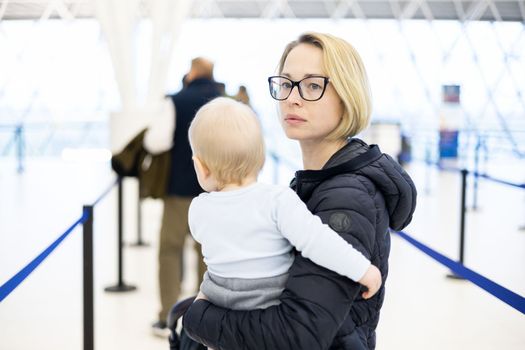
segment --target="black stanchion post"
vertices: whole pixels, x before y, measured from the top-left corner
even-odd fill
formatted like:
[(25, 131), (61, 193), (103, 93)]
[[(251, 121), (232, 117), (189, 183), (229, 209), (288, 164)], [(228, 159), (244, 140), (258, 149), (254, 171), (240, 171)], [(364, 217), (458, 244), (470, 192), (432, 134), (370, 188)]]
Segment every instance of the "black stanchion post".
[(478, 209), (477, 203), (478, 201), (478, 193), (479, 171), (479, 151), (481, 147), (481, 136), (478, 136), (478, 140), (476, 145), (474, 159), (474, 174), (473, 195), (473, 204), (472, 208), (474, 211)]
[[(466, 194), (467, 180), (468, 170), (462, 168), (461, 173), (462, 182), (461, 197), (461, 202), (460, 225), (460, 233), (459, 256), (459, 263), (464, 264), (464, 248), (465, 230), (466, 208)], [(464, 279), (464, 278), (453, 273), (450, 273), (447, 277), (458, 279)]]
[(123, 256), (122, 252), (123, 246), (123, 198), (122, 177), (119, 177), (118, 184), (118, 242), (118, 281), (117, 285), (106, 287), (104, 291), (111, 292), (123, 292), (135, 290), (136, 288), (135, 286), (127, 285), (123, 282)]
[(140, 193), (140, 188), (138, 192), (137, 205), (137, 240), (135, 243), (131, 244), (131, 246), (138, 247), (144, 247), (149, 246), (149, 243), (143, 241), (142, 238), (142, 209), (141, 202), (142, 204)]
[(84, 206), (83, 211), (87, 218), (83, 226), (83, 329), (83, 338), (84, 350), (94, 350), (94, 311), (93, 274), (93, 206)]
[(459, 261), (462, 265), (464, 262), (464, 242), (465, 230), (466, 208), (466, 194), (467, 178), (468, 172), (465, 168), (461, 170), (462, 181), (461, 204), (460, 230), (460, 244)]

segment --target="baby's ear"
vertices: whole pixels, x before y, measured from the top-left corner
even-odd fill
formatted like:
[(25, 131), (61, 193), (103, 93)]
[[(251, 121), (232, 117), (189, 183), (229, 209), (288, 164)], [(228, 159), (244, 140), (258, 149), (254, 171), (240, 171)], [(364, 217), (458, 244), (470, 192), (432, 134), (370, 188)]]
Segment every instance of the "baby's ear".
[(192, 157), (196, 171), (197, 172), (202, 176), (204, 177), (208, 177), (210, 173), (210, 172), (208, 168), (197, 156), (194, 156)]

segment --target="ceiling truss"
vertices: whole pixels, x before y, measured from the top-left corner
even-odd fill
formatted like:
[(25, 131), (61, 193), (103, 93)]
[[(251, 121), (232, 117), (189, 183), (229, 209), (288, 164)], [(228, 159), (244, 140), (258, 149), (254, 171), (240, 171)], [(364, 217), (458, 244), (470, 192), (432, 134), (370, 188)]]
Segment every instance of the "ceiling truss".
[[(385, 1), (375, 0), (194, 0), (190, 12), (192, 18), (327, 18), (336, 20), (345, 18), (364, 19), (390, 19), (405, 20), (410, 19), (474, 21), (478, 20), (493, 21), (512, 21), (525, 22), (525, 0), (480, 0), (476, 1), (456, 0), (389, 0)], [(76, 18), (88, 18), (93, 16), (94, 8), (93, 0), (0, 0), (0, 19), (36, 19), (59, 18), (69, 20)], [(148, 15), (149, 5), (152, 0), (139, 0), (142, 4), (142, 15)]]

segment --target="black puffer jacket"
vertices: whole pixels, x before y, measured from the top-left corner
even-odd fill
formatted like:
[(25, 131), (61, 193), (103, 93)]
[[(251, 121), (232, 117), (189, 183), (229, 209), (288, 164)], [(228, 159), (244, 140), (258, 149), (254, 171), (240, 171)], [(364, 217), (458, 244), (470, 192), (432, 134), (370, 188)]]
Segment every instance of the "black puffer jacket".
[[(194, 339), (215, 349), (253, 349), (261, 350), (292, 349), (341, 349), (362, 350), (375, 348), (375, 331), (384, 297), (384, 284), (373, 298), (366, 300), (361, 299), (361, 285), (319, 266), (298, 254), (291, 268), (286, 288), (280, 299), (282, 304), (264, 310), (234, 311), (221, 308), (201, 300), (194, 303), (184, 317), (184, 328)], [(381, 270), (384, 282), (387, 276), (390, 245), (389, 227), (399, 231), (410, 223), (416, 204), (416, 192), (413, 182), (403, 169), (388, 155), (381, 154), (376, 146), (370, 147), (360, 140), (352, 139), (346, 146), (333, 155), (322, 170), (297, 171), (292, 186), (311, 211), (318, 216), (367, 257)]]

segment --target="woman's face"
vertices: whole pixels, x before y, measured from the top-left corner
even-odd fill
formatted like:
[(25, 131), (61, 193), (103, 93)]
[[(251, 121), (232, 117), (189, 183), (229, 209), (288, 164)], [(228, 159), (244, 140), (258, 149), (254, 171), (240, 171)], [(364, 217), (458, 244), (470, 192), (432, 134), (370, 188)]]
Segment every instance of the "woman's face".
[[(318, 142), (322, 141), (339, 125), (343, 112), (343, 105), (333, 86), (329, 82), (324, 94), (320, 100), (314, 101), (309, 101), (303, 100), (299, 94), (298, 87), (295, 87), (287, 99), (279, 102), (280, 116), (280, 122), (288, 138), (304, 142)], [(322, 64), (322, 50), (310, 44), (300, 44), (290, 51), (285, 61), (281, 75), (289, 78), (294, 81), (298, 81), (310, 75), (316, 75), (327, 76)]]

